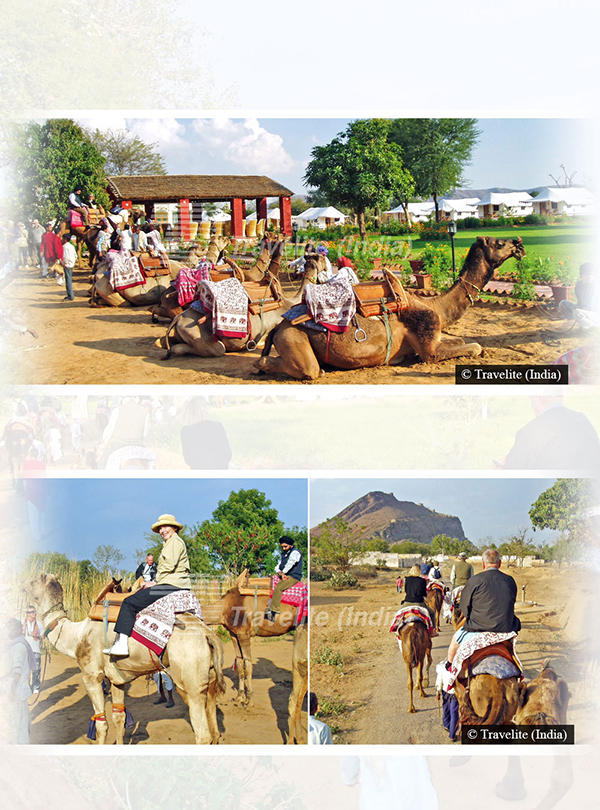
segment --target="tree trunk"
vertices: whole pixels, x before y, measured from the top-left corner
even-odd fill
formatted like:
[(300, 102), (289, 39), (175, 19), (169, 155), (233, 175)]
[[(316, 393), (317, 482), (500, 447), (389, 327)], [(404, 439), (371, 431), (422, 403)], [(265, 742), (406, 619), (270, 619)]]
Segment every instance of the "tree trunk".
[(407, 226), (410, 227), (411, 226), (410, 215), (408, 207), (408, 203), (406, 203), (402, 202), (402, 206), (404, 210), (406, 222)]
[(366, 237), (365, 213), (364, 210), (358, 210), (357, 215), (360, 238), (364, 240)]
[(440, 219), (439, 206), (438, 202), (438, 198), (436, 194), (433, 194), (434, 203), (435, 207), (435, 217), (436, 223), (439, 223)]

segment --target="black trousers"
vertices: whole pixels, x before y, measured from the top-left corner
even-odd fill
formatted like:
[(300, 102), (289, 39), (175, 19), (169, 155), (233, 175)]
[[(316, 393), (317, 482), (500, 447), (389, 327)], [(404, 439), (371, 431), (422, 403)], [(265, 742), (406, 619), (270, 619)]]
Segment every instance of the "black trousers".
[(123, 600), (115, 626), (115, 632), (122, 633), (131, 636), (137, 613), (154, 602), (170, 593), (184, 589), (166, 584), (160, 584), (152, 587), (140, 590), (134, 593)]

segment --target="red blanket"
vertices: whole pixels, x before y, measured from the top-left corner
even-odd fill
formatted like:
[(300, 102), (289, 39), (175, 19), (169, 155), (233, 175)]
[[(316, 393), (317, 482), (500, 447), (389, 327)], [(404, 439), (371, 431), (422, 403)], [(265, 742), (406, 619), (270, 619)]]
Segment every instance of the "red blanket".
[[(301, 623), (308, 613), (308, 583), (299, 582), (295, 585), (285, 590), (282, 594), (281, 603), (299, 607), (296, 619), (296, 624)], [(273, 587), (270, 595), (272, 596), (275, 585), (281, 580), (278, 576), (273, 576)]]
[(427, 582), (427, 591), (429, 591), (434, 588), (441, 590), (443, 594), (444, 592), (444, 587), (442, 583), (434, 580)]
[(389, 632), (398, 632), (405, 624), (416, 621), (423, 621), (426, 625), (428, 631), (431, 635), (434, 630), (432, 622), (427, 608), (416, 605), (407, 605), (399, 609), (396, 613)]

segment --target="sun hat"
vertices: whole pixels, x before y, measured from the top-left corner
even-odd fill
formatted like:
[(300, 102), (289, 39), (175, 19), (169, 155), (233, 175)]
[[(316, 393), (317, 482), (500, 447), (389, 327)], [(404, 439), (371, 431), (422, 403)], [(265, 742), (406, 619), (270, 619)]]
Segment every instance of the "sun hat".
[(151, 527), (153, 532), (158, 532), (158, 529), (163, 526), (169, 526), (176, 527), (179, 531), (184, 525), (177, 521), (172, 514), (162, 514), (158, 519)]
[(466, 552), (462, 551), (464, 552), (460, 552), (458, 555), (459, 558), (466, 559), (467, 557), (467, 556)]

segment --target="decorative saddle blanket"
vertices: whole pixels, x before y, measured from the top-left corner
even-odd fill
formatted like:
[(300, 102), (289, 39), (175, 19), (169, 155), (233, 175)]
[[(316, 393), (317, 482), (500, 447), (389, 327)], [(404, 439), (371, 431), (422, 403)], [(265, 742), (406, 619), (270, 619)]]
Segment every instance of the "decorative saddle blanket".
[(79, 211), (71, 210), (69, 213), (71, 227), (82, 227), (84, 224), (83, 217)]
[(145, 283), (145, 278), (139, 267), (138, 261), (126, 250), (117, 252), (110, 250), (106, 256), (106, 260), (109, 266), (109, 282), (114, 290), (118, 291), (142, 285)]
[(206, 262), (201, 262), (196, 268), (182, 267), (179, 272), (174, 282), (178, 295), (178, 304), (183, 307), (195, 299), (198, 283), (201, 281), (211, 281), (210, 263)]
[(175, 622), (176, 613), (192, 613), (202, 620), (202, 610), (199, 602), (191, 592), (183, 590), (171, 593), (145, 608), (137, 615), (131, 637), (139, 642), (158, 655), (162, 653), (171, 636)]
[(423, 621), (429, 633), (433, 634), (434, 630), (430, 615), (426, 608), (416, 605), (407, 605), (399, 609), (396, 613), (391, 626), (389, 632), (397, 632), (405, 625), (417, 621)]
[(212, 314), (212, 327), (214, 338), (227, 337), (238, 338), (245, 337), (248, 333), (248, 314), (249, 298), (248, 294), (240, 282), (234, 278), (218, 282), (204, 281), (199, 282), (197, 295), (205, 310)]
[(352, 318), (356, 312), (356, 301), (353, 289), (349, 279), (345, 276), (341, 278), (335, 277), (326, 283), (318, 285), (310, 284), (304, 289), (303, 301), (307, 306), (313, 320), (321, 324), (327, 329), (334, 332), (343, 333), (347, 331)]
[(439, 590), (444, 594), (444, 586), (441, 582), (437, 581), (433, 580), (435, 581), (428, 581), (426, 586), (428, 592), (434, 589), (438, 589)]
[(460, 644), (451, 666), (450, 673), (450, 689), (453, 685), (455, 680), (460, 677), (466, 676), (466, 669), (469, 658), (471, 668), (491, 655), (498, 655), (515, 664), (518, 668), (522, 677), (523, 668), (516, 654), (515, 647), (517, 636), (516, 632), (506, 633), (483, 632), (479, 633), (469, 633), (465, 639)]
[[(282, 592), (281, 600), (282, 604), (299, 607), (296, 618), (296, 624), (300, 624), (308, 613), (308, 584), (300, 582)], [(270, 595), (272, 596), (276, 584), (281, 580), (276, 574), (273, 578), (273, 584)]]

